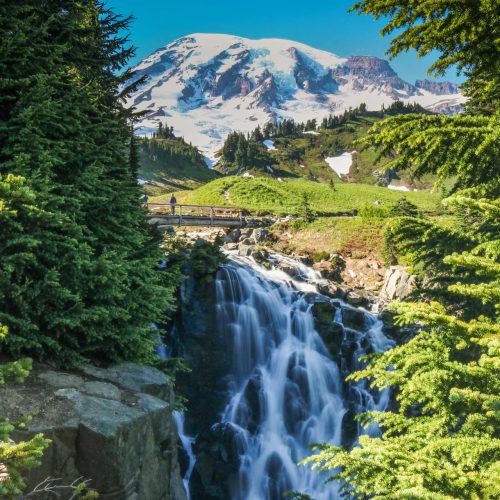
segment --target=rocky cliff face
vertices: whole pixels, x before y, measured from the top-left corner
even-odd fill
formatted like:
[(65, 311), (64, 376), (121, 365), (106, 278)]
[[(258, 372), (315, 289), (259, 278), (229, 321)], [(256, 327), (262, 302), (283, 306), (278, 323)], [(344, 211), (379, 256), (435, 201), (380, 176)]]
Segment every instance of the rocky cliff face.
[(420, 89), (426, 90), (436, 95), (445, 95), (456, 94), (460, 92), (460, 86), (457, 84), (445, 81), (446, 82), (436, 82), (425, 79), (423, 80), (417, 80), (415, 86)]
[(444, 83), (437, 84), (422, 80), (415, 85), (401, 79), (385, 60), (369, 56), (356, 56), (345, 58), (292, 41), (276, 39), (253, 40), (236, 36), (208, 34), (194, 34), (179, 39), (154, 52), (136, 67), (137, 76), (147, 75), (150, 79), (131, 97), (130, 104), (150, 113), (141, 123), (145, 132), (155, 128), (159, 120), (167, 120), (175, 129), (176, 134), (181, 135), (213, 157), (229, 132), (236, 130), (246, 132), (273, 119), (292, 118), (301, 122), (313, 118), (320, 120), (325, 116), (342, 112), (363, 102), (372, 110), (376, 110), (397, 100), (417, 102), (431, 110), (454, 113), (464, 100), (456, 85)]
[[(69, 484), (79, 478), (88, 479), (101, 498), (121, 500), (186, 500), (177, 459), (178, 438), (172, 415), (173, 394), (171, 381), (159, 370), (130, 363), (104, 369), (88, 366), (71, 373), (56, 371), (38, 364), (28, 379), (21, 385), (9, 384), (0, 388), (0, 398), (3, 414), (14, 421), (25, 415), (33, 416), (28, 431), (16, 434), (19, 439), (41, 432), (53, 442), (44, 454), (42, 466), (31, 470), (26, 478), (29, 491), (46, 478), (60, 478), (60, 484)], [(37, 499), (54, 498), (38, 494)]]

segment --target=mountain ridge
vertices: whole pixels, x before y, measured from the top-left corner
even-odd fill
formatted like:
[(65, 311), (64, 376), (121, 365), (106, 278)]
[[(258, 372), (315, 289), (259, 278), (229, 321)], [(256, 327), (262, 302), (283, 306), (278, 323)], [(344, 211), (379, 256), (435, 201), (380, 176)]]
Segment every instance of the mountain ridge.
[(155, 129), (159, 121), (167, 120), (177, 133), (199, 147), (206, 157), (214, 159), (226, 136), (232, 131), (248, 132), (269, 121), (290, 118), (301, 121), (315, 118), (319, 120), (330, 114), (338, 114), (365, 101), (369, 110), (376, 110), (395, 101), (416, 102), (433, 111), (451, 114), (457, 112), (465, 100), (455, 83), (418, 80), (413, 84), (401, 79), (386, 60), (371, 56), (342, 57), (298, 42), (276, 38), (255, 40), (231, 35), (215, 34), (193, 34), (177, 39), (154, 52), (135, 66), (136, 77), (147, 75), (150, 79), (131, 96), (129, 104), (141, 111), (151, 111), (140, 123), (143, 136)]

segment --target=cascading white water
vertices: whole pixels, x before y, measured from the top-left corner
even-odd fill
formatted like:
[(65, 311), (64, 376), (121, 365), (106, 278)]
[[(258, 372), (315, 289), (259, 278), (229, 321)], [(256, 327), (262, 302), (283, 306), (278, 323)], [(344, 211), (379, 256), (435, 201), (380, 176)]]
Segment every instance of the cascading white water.
[[(345, 384), (345, 377), (348, 372), (361, 367), (358, 357), (369, 352), (383, 351), (391, 346), (391, 341), (384, 336), (381, 322), (369, 313), (365, 314), (365, 326), (360, 331), (344, 328), (344, 335), (352, 347), (348, 362), (342, 358), (338, 364), (334, 361), (315, 327), (310, 303), (303, 294), (288, 285), (280, 274), (257, 265), (250, 259), (233, 258), (231, 262), (222, 267), (216, 280), (218, 325), (225, 333), (233, 364), (228, 391), (228, 402), (220, 421), (233, 430), (234, 445), (240, 458), (238, 484), (232, 485), (231, 498), (245, 500), (280, 500), (286, 491), (299, 491), (310, 495), (317, 500), (338, 498), (338, 486), (334, 483), (325, 484), (325, 478), (306, 467), (298, 467), (297, 463), (311, 453), (310, 446), (314, 443), (325, 442), (341, 445), (343, 421), (348, 409), (346, 398), (357, 413), (374, 409), (383, 410), (388, 404), (389, 394), (385, 392), (375, 394), (369, 391), (366, 382)], [(336, 320), (342, 323), (342, 308), (338, 307)], [(367, 432), (378, 432), (375, 427)], [(308, 271), (300, 268), (301, 275)]]
[(195, 462), (195, 457), (192, 448), (194, 438), (187, 435), (184, 430), (185, 416), (183, 412), (175, 411), (174, 410), (173, 415), (174, 421), (176, 425), (179, 438), (188, 458), (188, 464), (185, 472), (182, 479), (184, 487), (186, 494), (187, 500), (191, 500), (189, 487), (189, 483), (192, 472), (194, 468)]

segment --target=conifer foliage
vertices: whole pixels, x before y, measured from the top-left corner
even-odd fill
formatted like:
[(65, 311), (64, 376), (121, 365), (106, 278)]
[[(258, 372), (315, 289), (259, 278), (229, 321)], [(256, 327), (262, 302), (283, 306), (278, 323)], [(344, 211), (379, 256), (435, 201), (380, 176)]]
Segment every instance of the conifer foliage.
[(398, 154), (394, 160), (385, 165), (386, 170), (409, 166), (417, 177), (427, 173), (437, 173), (442, 181), (452, 176), (456, 178), (456, 189), (465, 188), (488, 182), (500, 183), (500, 113), (498, 104), (500, 100), (500, 49), (498, 43), (500, 32), (500, 10), (497, 1), (485, 0), (444, 0), (424, 2), (417, 0), (364, 0), (355, 4), (352, 10), (373, 15), (376, 19), (388, 15), (389, 21), (382, 31), (383, 35), (398, 32), (392, 41), (388, 53), (392, 56), (414, 48), (421, 57), (435, 49), (441, 54), (428, 72), (440, 76), (454, 64), (467, 78), (461, 89), (469, 99), (466, 108), (467, 113), (453, 116), (431, 115), (410, 115), (392, 117), (376, 123), (362, 143), (379, 148), (380, 156)]
[[(172, 284), (167, 283), (169, 273), (156, 271), (160, 260), (159, 235), (146, 223), (137, 183), (137, 146), (131, 138), (130, 123), (131, 111), (124, 108), (123, 99), (131, 87), (120, 90), (122, 84), (132, 76), (128, 71), (119, 76), (132, 52), (120, 34), (128, 26), (128, 20), (115, 15), (96, 0), (77, 2), (66, 0), (7, 0), (0, 4), (0, 170), (3, 182), (0, 199), (10, 214), (0, 227), (0, 321), (10, 329), (5, 348), (16, 356), (26, 353), (57, 364), (70, 365), (85, 359), (113, 360), (128, 359), (146, 359), (151, 355), (154, 339), (150, 324), (160, 318), (172, 305)], [(21, 194), (13, 196), (13, 183)]]
[[(37, 466), (42, 455), (49, 442), (40, 434), (28, 441), (15, 443), (10, 438), (10, 434), (15, 428), (13, 424), (4, 418), (0, 412), (0, 498), (14, 498), (21, 494), (24, 483), (22, 479), (22, 470)], [(10, 175), (5, 179), (0, 179), (0, 242), (3, 242), (4, 227), (19, 224), (14, 219), (16, 212), (23, 205), (29, 204), (33, 198), (31, 194), (23, 185), (22, 179)], [(0, 385), (9, 382), (21, 382), (26, 378), (31, 368), (31, 361), (28, 357), (0, 365)], [(33, 241), (28, 235), (20, 236), (17, 241), (20, 249), (29, 248), (29, 244)], [(0, 343), (4, 342), (8, 332), (6, 327), (0, 323)], [(23, 254), (22, 250), (17, 255), (19, 256)], [(2, 282), (4, 277), (0, 275)], [(15, 199), (17, 203), (12, 203)]]
[[(455, 294), (476, 299), (485, 306), (467, 321), (450, 313), (437, 302), (401, 303), (394, 306), (400, 324), (418, 324), (422, 330), (413, 339), (382, 354), (369, 356), (367, 368), (350, 376), (354, 380), (369, 378), (378, 389), (396, 388), (397, 411), (374, 412), (361, 416), (365, 424), (377, 422), (383, 431), (382, 437), (360, 436), (359, 445), (350, 451), (327, 445), (319, 447), (318, 454), (306, 460), (322, 470), (335, 471), (334, 478), (343, 480), (344, 492), (372, 498), (407, 498), (444, 499), (497, 498), (500, 494), (499, 468), (500, 460), (500, 417), (498, 413), (500, 388), (499, 316), (500, 290), (500, 230), (468, 251), (452, 253), (443, 259), (450, 275), (463, 273), (465, 269), (479, 278), (473, 283), (465, 283), (458, 280), (448, 288)], [(485, 224), (500, 217), (500, 202), (485, 199), (477, 200), (458, 195), (449, 199), (446, 203), (481, 212)], [(490, 315), (480, 314), (489, 310)]]
[(499, 58), (498, 36), (500, 25), (498, 2), (449, 0), (423, 2), (419, 0), (363, 0), (354, 5), (355, 10), (379, 17), (389, 16), (383, 34), (397, 32), (389, 52), (393, 56), (412, 47), (422, 56), (437, 48), (441, 55), (430, 70), (440, 74), (453, 63), (468, 77), (463, 88), (470, 99), (465, 113), (454, 117), (412, 114), (392, 117), (375, 124), (365, 143), (378, 147), (382, 154), (399, 154), (386, 168), (412, 165), (417, 176), (427, 172), (437, 173), (441, 180), (453, 178), (455, 194), (443, 202), (454, 211), (456, 225), (451, 227), (408, 214), (393, 221), (386, 236), (393, 248), (410, 258), (430, 280), (429, 288), (440, 293), (440, 302), (429, 300), (429, 291), (421, 302), (394, 304), (398, 323), (418, 326), (418, 333), (410, 340), (384, 353), (368, 356), (366, 368), (350, 377), (354, 380), (368, 377), (378, 389), (392, 388), (396, 403), (389, 411), (368, 413), (359, 417), (366, 424), (377, 422), (383, 432), (380, 437), (360, 436), (358, 445), (349, 450), (324, 444), (306, 462), (332, 474), (332, 479), (340, 480), (344, 495), (358, 498), (461, 499), (491, 499), (500, 497), (500, 225), (500, 205), (498, 198), (500, 186)]
[[(15, 428), (13, 424), (7, 420), (3, 420), (0, 415), (0, 497), (5, 499), (18, 497), (21, 493), (25, 485), (22, 476), (22, 471), (39, 465), (39, 460), (42, 456), (44, 449), (49, 445), (49, 440), (45, 439), (41, 433), (37, 435), (28, 441), (13, 442), (10, 438), (10, 434)], [(26, 358), (18, 361), (5, 364), (0, 366), (0, 385), (9, 382), (22, 382), (29, 373), (31, 366), (31, 361)], [(0, 325), (0, 342), (6, 336), (7, 330), (4, 326)]]

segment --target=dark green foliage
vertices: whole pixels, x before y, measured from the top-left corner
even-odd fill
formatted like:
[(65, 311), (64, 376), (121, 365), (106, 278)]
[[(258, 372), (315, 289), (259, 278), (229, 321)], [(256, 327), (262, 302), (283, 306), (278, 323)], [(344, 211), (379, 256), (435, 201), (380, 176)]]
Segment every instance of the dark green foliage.
[(466, 109), (468, 114), (450, 117), (438, 115), (428, 116), (413, 114), (393, 117), (377, 123), (362, 143), (378, 148), (381, 156), (397, 154), (396, 158), (385, 166), (385, 170), (409, 167), (417, 178), (426, 173), (436, 173), (442, 181), (451, 177), (456, 177), (455, 190), (490, 182), (500, 185), (500, 117), (499, 113), (500, 91), (500, 50), (498, 44), (500, 25), (500, 11), (497, 1), (485, 0), (467, 1), (441, 0), (437, 2), (422, 2), (418, 0), (364, 0), (356, 4), (353, 9), (376, 17), (389, 16), (387, 24), (382, 31), (383, 35), (398, 32), (391, 42), (389, 54), (393, 56), (410, 49), (415, 49), (421, 57), (437, 49), (441, 55), (428, 71), (441, 76), (449, 67), (455, 65), (467, 78), (461, 89), (469, 99)]
[(359, 143), (378, 148), (379, 158), (390, 157), (395, 158), (384, 166), (384, 171), (408, 168), (417, 178), (429, 173), (437, 174), (441, 180), (456, 176), (455, 189), (464, 188), (491, 181), (500, 183), (500, 120), (499, 116), (478, 116), (458, 115), (454, 116), (432, 115), (409, 115), (391, 117), (376, 123), (365, 137)]
[(311, 222), (315, 219), (315, 214), (313, 210), (311, 209), (309, 199), (309, 195), (303, 191), (302, 195), (302, 199), (301, 216), (306, 222)]
[[(157, 269), (161, 256), (159, 248), (160, 236), (146, 223), (136, 180), (137, 157), (128, 122), (131, 113), (123, 107), (119, 87), (131, 75), (117, 76), (131, 54), (120, 34), (129, 23), (108, 11), (98, 2), (43, 1), (3, 2), (0, 7), (0, 109), (0, 173), (3, 177), (1, 200), (9, 211), (0, 227), (0, 295), (1, 301), (0, 320), (10, 328), (5, 348), (15, 355), (26, 353), (59, 364), (70, 365), (86, 359), (112, 360), (129, 359), (149, 359), (153, 352), (154, 336), (149, 325), (163, 316), (173, 305), (173, 284), (166, 285)], [(18, 177), (5, 177), (9, 172), (24, 177), (26, 190)]]
[[(388, 259), (393, 262), (402, 258), (412, 265), (413, 270), (426, 284), (418, 293), (421, 297), (430, 300), (438, 300), (467, 318), (479, 313), (492, 315), (491, 306), (484, 304), (476, 298), (456, 293), (448, 287), (458, 281), (470, 285), (480, 283), (484, 276), (478, 276), (472, 268), (456, 266), (452, 274), (444, 258), (452, 252), (461, 252), (479, 248), (496, 238), (500, 232), (500, 223), (494, 210), (483, 211), (484, 204), (480, 200), (476, 203), (469, 203), (465, 208), (457, 201), (452, 204), (448, 203), (449, 208), (454, 210), (455, 216), (452, 225), (443, 226), (440, 222), (408, 215), (390, 221), (384, 231), (385, 243)], [(465, 194), (480, 196), (480, 192), (473, 190)], [(452, 198), (458, 200), (463, 198)]]
[(174, 129), (171, 125), (170, 128), (167, 123), (163, 124), (161, 121), (158, 125), (158, 127), (157, 131), (153, 133), (153, 138), (164, 139), (175, 139), (176, 137), (174, 133)]
[(419, 216), (419, 211), (417, 206), (409, 201), (406, 197), (403, 197), (397, 201), (391, 208), (388, 214), (393, 217), (415, 217)]
[(193, 277), (195, 278), (198, 286), (203, 287), (213, 282), (216, 273), (220, 265), (227, 260), (220, 250), (222, 241), (218, 237), (213, 243), (203, 240), (195, 243), (190, 250), (189, 254), (188, 263), (192, 270)]
[(428, 73), (442, 76), (448, 68), (455, 66), (466, 75), (467, 79), (462, 87), (472, 99), (467, 106), (487, 112), (493, 112), (499, 108), (494, 104), (500, 100), (500, 49), (498, 43), (500, 32), (500, 8), (497, 0), (444, 0), (424, 2), (420, 0), (361, 0), (352, 7), (353, 11), (374, 15), (375, 19), (384, 18), (388, 20), (381, 33), (385, 35), (395, 34), (388, 53), (392, 58), (411, 49), (415, 49), (420, 57), (427, 55), (435, 49), (440, 54)]
[(259, 127), (246, 137), (243, 133), (233, 132), (229, 134), (219, 154), (222, 170), (234, 170), (238, 171), (250, 168), (255, 168), (262, 169), (273, 164), (273, 160), (260, 139), (262, 135)]
[(188, 189), (217, 178), (219, 174), (207, 167), (203, 156), (196, 147), (188, 143), (181, 137), (176, 137), (172, 127), (160, 123), (157, 132), (154, 133), (152, 138), (136, 138), (139, 147), (140, 163), (139, 176), (144, 179), (153, 180), (162, 184), (164, 183), (182, 189)]
[(335, 129), (346, 125), (349, 121), (358, 117), (369, 116), (375, 116), (382, 117), (385, 115), (395, 115), (415, 113), (422, 114), (431, 114), (430, 112), (418, 104), (414, 103), (404, 103), (401, 101), (396, 101), (387, 106), (382, 105), (381, 112), (373, 111), (368, 111), (365, 103), (361, 103), (358, 107), (344, 111), (344, 113), (340, 115), (331, 115), (323, 119), (320, 129)]

